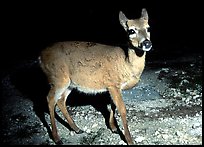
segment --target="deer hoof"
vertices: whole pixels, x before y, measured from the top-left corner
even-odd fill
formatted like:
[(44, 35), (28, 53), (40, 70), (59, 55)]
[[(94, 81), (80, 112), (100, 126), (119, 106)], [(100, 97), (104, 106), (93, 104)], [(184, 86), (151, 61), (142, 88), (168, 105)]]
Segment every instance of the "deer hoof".
[(85, 132), (83, 130), (79, 129), (79, 131), (75, 131), (76, 133), (77, 134), (81, 134)]
[(58, 145), (63, 145), (63, 142), (60, 140), (55, 143)]
[(118, 129), (114, 129), (113, 128), (112, 133), (119, 134), (119, 133)]

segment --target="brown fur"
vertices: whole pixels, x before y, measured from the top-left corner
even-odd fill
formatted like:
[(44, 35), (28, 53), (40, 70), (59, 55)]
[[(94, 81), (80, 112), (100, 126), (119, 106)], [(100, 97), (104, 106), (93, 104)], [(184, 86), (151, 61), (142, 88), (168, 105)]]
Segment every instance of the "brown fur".
[[(55, 142), (60, 143), (61, 141), (58, 135), (56, 126), (54, 118), (55, 118), (54, 113), (56, 103), (66, 118), (68, 122), (72, 129), (74, 129), (77, 134), (83, 132), (76, 126), (71, 117), (67, 111), (66, 106), (66, 101), (67, 97), (73, 88), (76, 88), (80, 91), (87, 93), (96, 93), (105, 91), (109, 92), (121, 116), (124, 128), (124, 132), (126, 140), (128, 144), (133, 144), (132, 138), (131, 138), (126, 119), (126, 110), (125, 105), (122, 99), (121, 90), (131, 88), (136, 85), (139, 81), (141, 75), (145, 65), (145, 59), (146, 51), (142, 56), (138, 56), (135, 52), (135, 48), (128, 48), (128, 61), (123, 49), (119, 47), (100, 44), (98, 43), (88, 42), (69, 41), (65, 42), (59, 42), (50, 47), (49, 47), (42, 51), (40, 58), (40, 64), (43, 70), (47, 76), (49, 82), (51, 86), (47, 99), (49, 107), (52, 127), (52, 134)], [(147, 20), (141, 20), (146, 17), (141, 17), (140, 19), (132, 20), (128, 21), (127, 26), (123, 26), (123, 20), (125, 16), (122, 16), (120, 19), (122, 25), (127, 31), (127, 28), (134, 25), (135, 27), (144, 31), (147, 24)], [(110, 115), (110, 126), (112, 131), (116, 131), (116, 128), (114, 120), (114, 111), (116, 110), (111, 110)], [(134, 41), (139, 37), (130, 39), (130, 43)], [(139, 45), (141, 39), (135, 44)]]

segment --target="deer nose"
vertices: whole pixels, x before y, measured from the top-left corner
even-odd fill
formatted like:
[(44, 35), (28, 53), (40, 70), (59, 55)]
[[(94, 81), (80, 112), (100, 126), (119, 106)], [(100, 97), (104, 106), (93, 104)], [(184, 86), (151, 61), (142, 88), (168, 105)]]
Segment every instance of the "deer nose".
[(144, 48), (150, 48), (152, 45), (151, 41), (147, 39), (143, 41), (142, 45), (146, 47)]

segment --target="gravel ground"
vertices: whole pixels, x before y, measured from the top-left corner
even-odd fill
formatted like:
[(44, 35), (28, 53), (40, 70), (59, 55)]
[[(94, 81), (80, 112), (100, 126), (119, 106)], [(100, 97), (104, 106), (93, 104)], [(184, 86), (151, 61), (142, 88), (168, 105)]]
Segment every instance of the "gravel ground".
[[(123, 91), (124, 102), (126, 103), (128, 125), (135, 144), (142, 145), (202, 145), (202, 67), (201, 55), (189, 56), (181, 59), (176, 59), (165, 62), (161, 61), (147, 62), (147, 64), (138, 86), (130, 90)], [(50, 119), (45, 96), (48, 90), (45, 80), (35, 63), (32, 61), (21, 61), (23, 62), (1, 73), (2, 77), (1, 84), (1, 111), (0, 118), (1, 122), (0, 139), (1, 144), (18, 145), (53, 145), (54, 143), (50, 136)], [(67, 108), (75, 122), (86, 133), (78, 134), (70, 130), (64, 118), (58, 108), (55, 109), (58, 115), (56, 119), (58, 130), (64, 144), (85, 145), (126, 145), (122, 134), (123, 130), (121, 119), (117, 110), (115, 116), (120, 130), (120, 134), (114, 134), (107, 127), (106, 119), (108, 116), (108, 109), (110, 109), (110, 96), (106, 93), (94, 96), (89, 96), (73, 91), (68, 99)]]

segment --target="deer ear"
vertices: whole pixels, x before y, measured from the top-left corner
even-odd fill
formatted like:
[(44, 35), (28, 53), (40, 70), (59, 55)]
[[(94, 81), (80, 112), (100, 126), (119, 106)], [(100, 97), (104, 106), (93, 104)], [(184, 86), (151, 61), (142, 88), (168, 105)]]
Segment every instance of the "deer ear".
[(145, 19), (143, 20), (148, 20), (148, 14), (146, 9), (144, 8), (143, 7), (141, 14), (141, 18)]
[(119, 19), (120, 23), (123, 27), (126, 31), (127, 29), (127, 23), (128, 19), (127, 18), (121, 10), (119, 13)]

